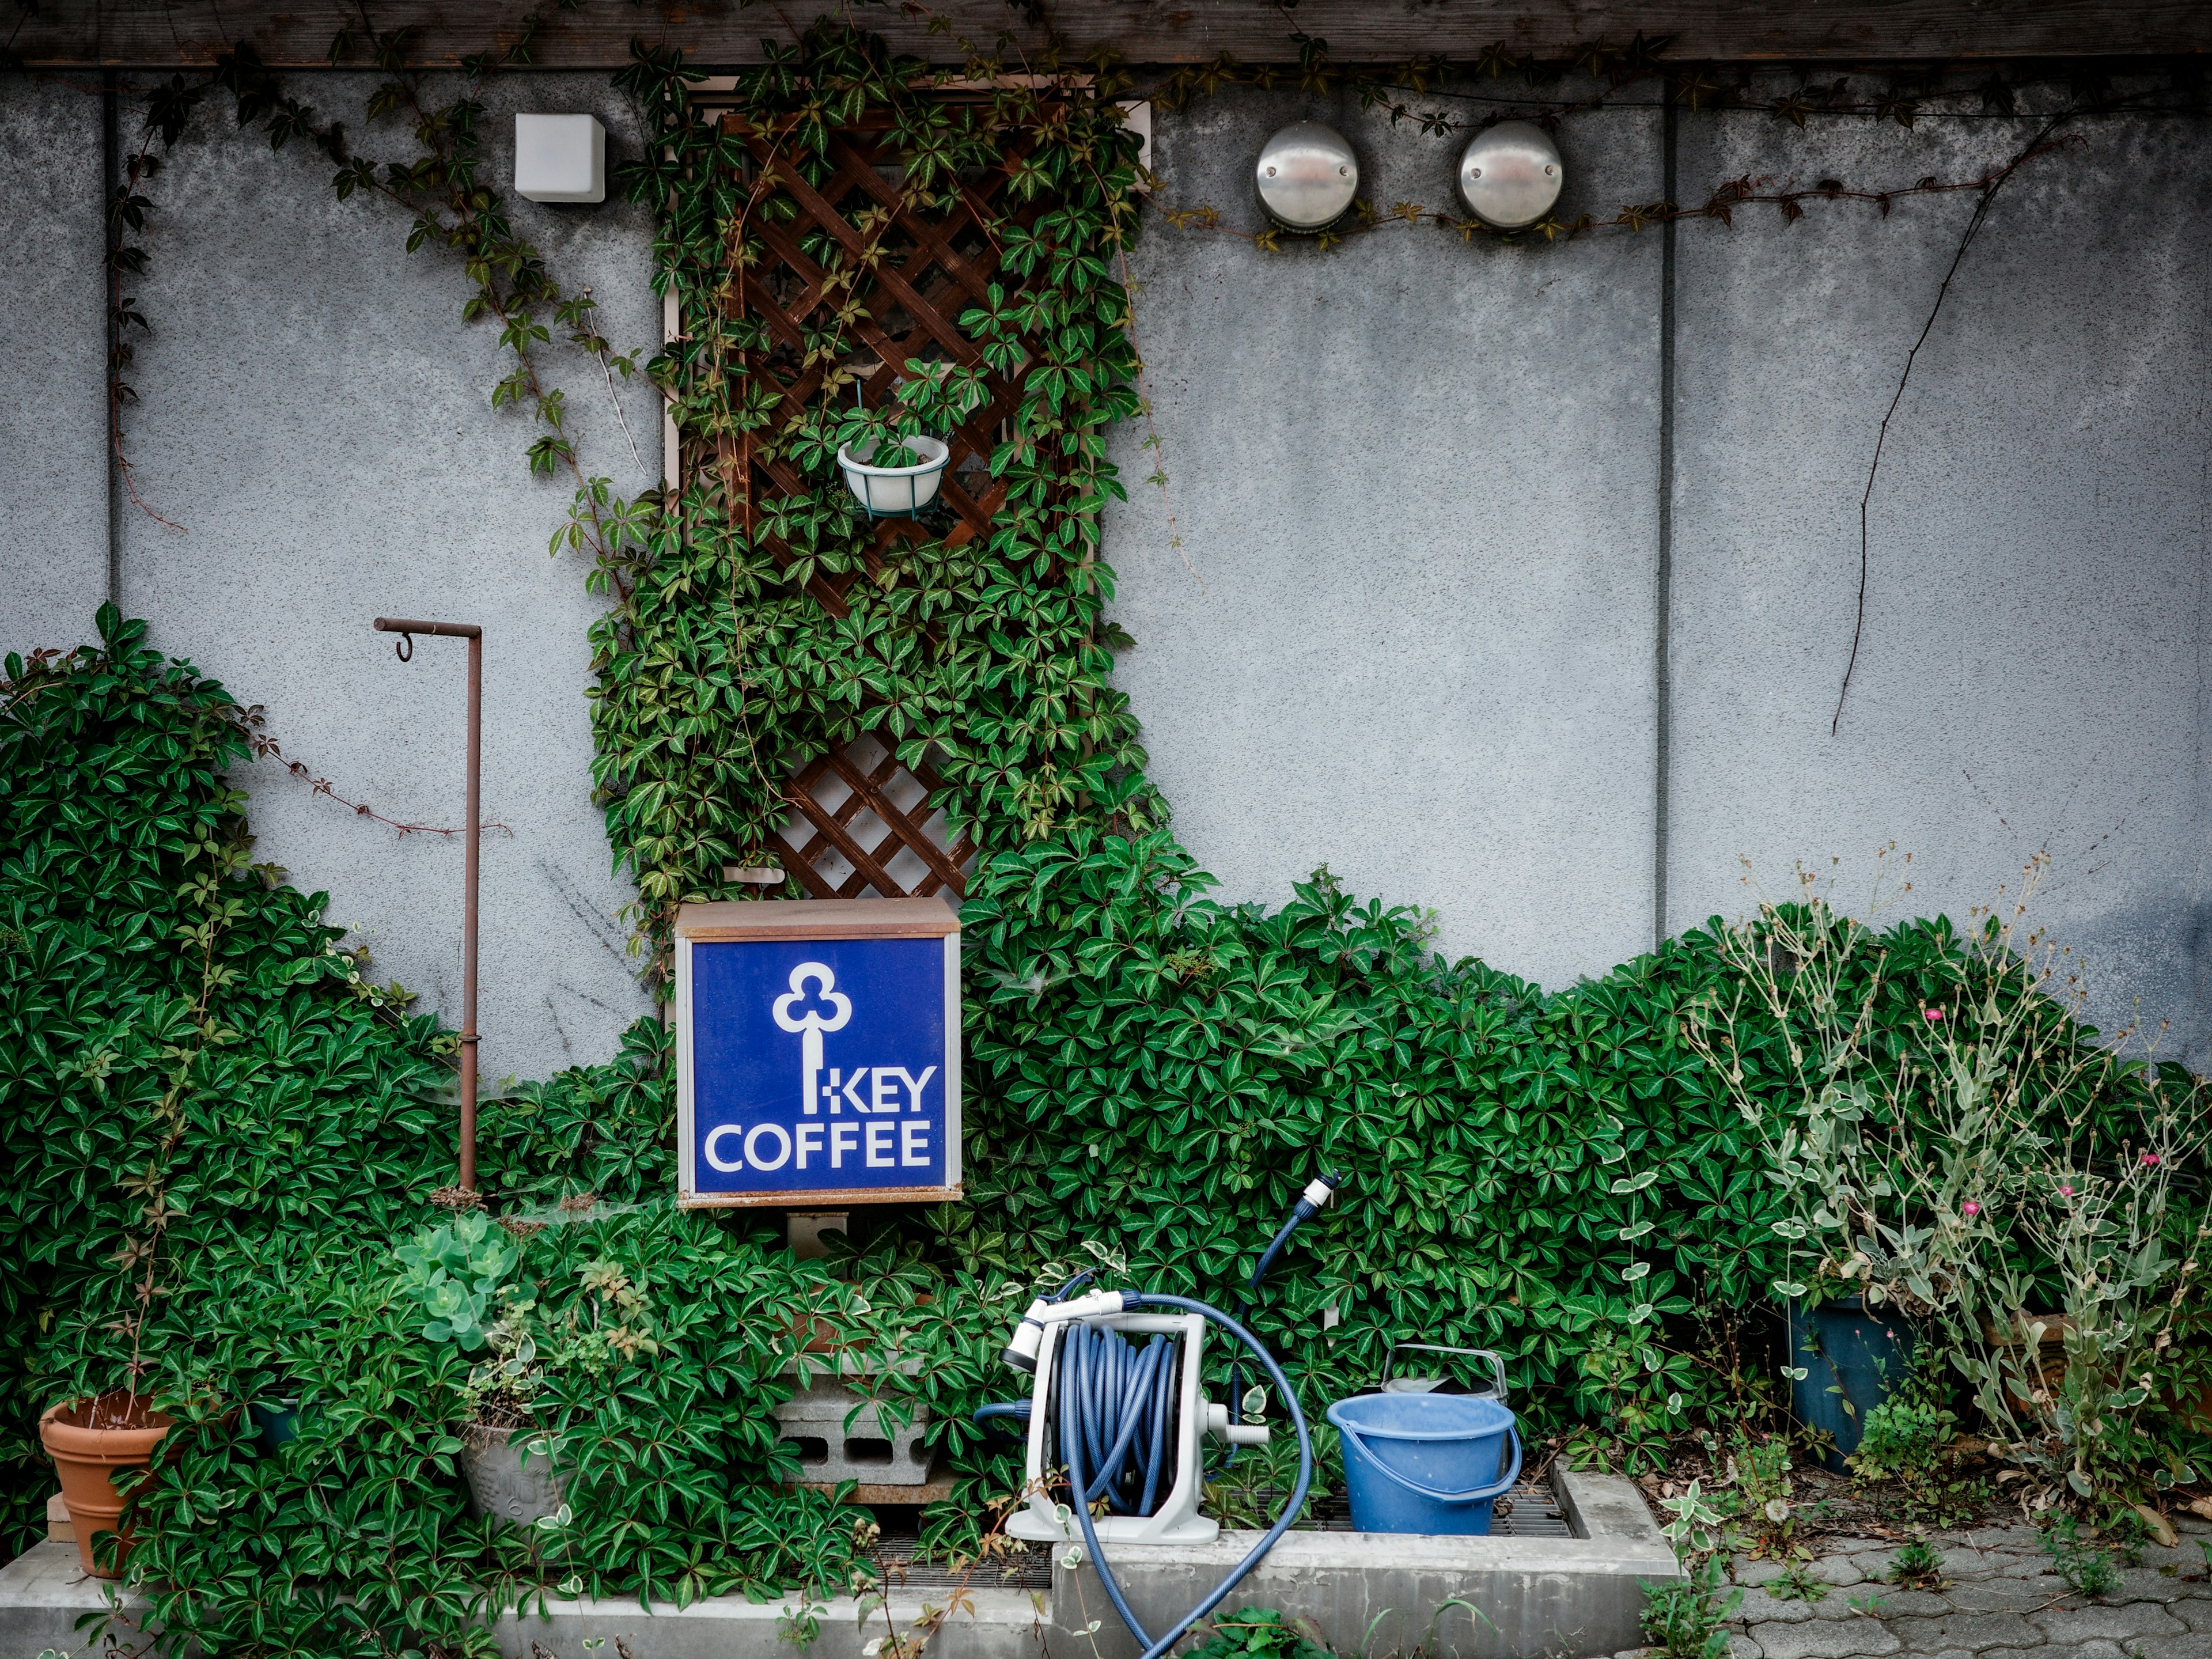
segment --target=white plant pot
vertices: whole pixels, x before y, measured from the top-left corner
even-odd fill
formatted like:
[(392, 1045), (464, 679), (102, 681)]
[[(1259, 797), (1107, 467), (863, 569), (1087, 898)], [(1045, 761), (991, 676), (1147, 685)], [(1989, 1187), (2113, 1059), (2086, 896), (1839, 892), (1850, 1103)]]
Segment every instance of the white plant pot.
[(942, 474), (949, 459), (949, 447), (940, 440), (922, 436), (904, 441), (906, 448), (924, 457), (920, 463), (901, 466), (878, 466), (867, 459), (876, 453), (877, 440), (866, 439), (841, 447), (836, 459), (855, 499), (872, 516), (912, 516), (937, 497)]

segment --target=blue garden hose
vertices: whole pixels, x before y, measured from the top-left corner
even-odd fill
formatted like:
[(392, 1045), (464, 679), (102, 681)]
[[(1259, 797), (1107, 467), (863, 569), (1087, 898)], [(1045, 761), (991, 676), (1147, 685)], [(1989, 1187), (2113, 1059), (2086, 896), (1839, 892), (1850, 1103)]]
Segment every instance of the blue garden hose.
[[(1291, 1384), (1275, 1359), (1241, 1323), (1205, 1302), (1164, 1293), (1140, 1292), (1127, 1295), (1124, 1305), (1170, 1307), (1204, 1316), (1243, 1343), (1270, 1376), (1291, 1413), (1298, 1443), (1299, 1468), (1294, 1491), (1273, 1525), (1231, 1572), (1164, 1636), (1153, 1639), (1131, 1608), (1101, 1549), (1090, 1505), (1102, 1497), (1121, 1513), (1148, 1513), (1161, 1474), (1173, 1463), (1170, 1431), (1175, 1370), (1173, 1346), (1158, 1334), (1139, 1348), (1116, 1332), (1072, 1323), (1063, 1334), (1059, 1385), (1059, 1443), (1068, 1470), (1073, 1510), (1101, 1581), (1119, 1616), (1145, 1649), (1140, 1659), (1161, 1659), (1196, 1621), (1212, 1610), (1268, 1553), (1303, 1509), (1312, 1475), (1311, 1444), (1307, 1425)], [(1134, 1496), (1142, 1508), (1123, 1507)]]
[[(1343, 1172), (1323, 1172), (1310, 1182), (1272, 1240), (1256, 1261), (1238, 1306), (1238, 1321), (1249, 1321), (1263, 1277), (1298, 1228), (1325, 1205), (1345, 1178)], [(1231, 1361), (1229, 1381), (1229, 1408), (1232, 1423), (1243, 1420), (1242, 1358)], [(1235, 1462), (1237, 1448), (1232, 1443), (1221, 1462), (1224, 1468)]]

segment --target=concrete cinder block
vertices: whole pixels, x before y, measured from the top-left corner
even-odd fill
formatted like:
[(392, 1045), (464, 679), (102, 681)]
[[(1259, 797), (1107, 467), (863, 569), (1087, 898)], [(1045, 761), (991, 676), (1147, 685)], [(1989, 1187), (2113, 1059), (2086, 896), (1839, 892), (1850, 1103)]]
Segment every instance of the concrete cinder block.
[(834, 1482), (849, 1480), (876, 1485), (923, 1486), (930, 1477), (930, 1453), (924, 1443), (931, 1419), (926, 1407), (913, 1407), (913, 1421), (903, 1427), (894, 1424), (864, 1395), (826, 1375), (818, 1375), (788, 1401), (772, 1408), (787, 1442), (798, 1442), (804, 1482)]
[[(887, 1613), (873, 1612), (863, 1629), (855, 1601), (847, 1596), (811, 1604), (795, 1595), (758, 1604), (738, 1595), (708, 1598), (680, 1608), (666, 1602), (642, 1610), (635, 1599), (556, 1601), (525, 1613), (509, 1613), (498, 1621), (494, 1634), (503, 1659), (539, 1659), (538, 1649), (560, 1659), (585, 1659), (614, 1652), (617, 1638), (639, 1659), (775, 1659), (777, 1655), (803, 1653), (806, 1659), (862, 1659), (863, 1644), (895, 1629), (908, 1634), (928, 1601), (943, 1607), (944, 1596), (915, 1592), (894, 1594)], [(928, 1644), (933, 1659), (1046, 1659), (1039, 1642), (1048, 1613), (1044, 1593), (976, 1588)], [(819, 1632), (802, 1648), (784, 1638), (794, 1617), (811, 1610)], [(586, 1649), (586, 1639), (605, 1644)]]
[[(1312, 1620), (1335, 1651), (1375, 1656), (1424, 1650), (1433, 1659), (1587, 1659), (1638, 1645), (1645, 1584), (1679, 1581), (1682, 1571), (1633, 1487), (1620, 1477), (1556, 1473), (1552, 1479), (1576, 1534), (1572, 1539), (1455, 1538), (1325, 1532), (1291, 1532), (1221, 1605), (1224, 1611), (1261, 1606)], [(1155, 1638), (1173, 1624), (1259, 1541), (1258, 1532), (1224, 1532), (1209, 1546), (1109, 1547), (1107, 1559), (1132, 1607)], [(1109, 1659), (1130, 1659), (1142, 1650), (1116, 1615), (1091, 1563), (1067, 1568), (1065, 1546), (1054, 1553), (1053, 1628), (1062, 1646)]]
[[(1585, 1659), (1635, 1645), (1644, 1584), (1679, 1580), (1681, 1571), (1633, 1487), (1616, 1477), (1555, 1474), (1553, 1485), (1576, 1535), (1568, 1539), (1443, 1538), (1324, 1532), (1291, 1533), (1223, 1607), (1267, 1606), (1315, 1620), (1338, 1651), (1378, 1656), (1425, 1648), (1432, 1659)], [(862, 1644), (891, 1627), (906, 1633), (928, 1605), (947, 1606), (950, 1591), (894, 1589), (887, 1627), (878, 1611), (862, 1626), (853, 1598), (811, 1603), (795, 1595), (757, 1603), (738, 1595), (645, 1608), (630, 1598), (555, 1600), (501, 1616), (494, 1629), (500, 1652), (512, 1659), (587, 1659), (619, 1642), (638, 1659), (774, 1659), (804, 1620), (816, 1623), (807, 1659), (862, 1659)], [(1057, 1636), (1060, 1651), (1121, 1659), (1138, 1651), (1088, 1564), (1071, 1571), (1055, 1560), (1050, 1593), (975, 1583), (929, 1650), (944, 1659), (1044, 1659)], [(43, 1542), (0, 1572), (0, 1656), (30, 1659), (49, 1647), (70, 1656), (97, 1650), (75, 1633), (76, 1617), (107, 1606), (106, 1587), (81, 1577), (72, 1546)], [(1257, 1542), (1258, 1533), (1229, 1533), (1200, 1547), (1120, 1547), (1109, 1558), (1140, 1619), (1164, 1630)]]

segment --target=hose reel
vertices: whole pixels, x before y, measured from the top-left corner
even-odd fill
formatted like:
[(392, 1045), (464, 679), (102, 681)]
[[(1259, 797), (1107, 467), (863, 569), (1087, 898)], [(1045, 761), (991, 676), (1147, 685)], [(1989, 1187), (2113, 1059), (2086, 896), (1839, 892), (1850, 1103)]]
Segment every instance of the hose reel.
[[(1001, 1356), (1011, 1366), (1033, 1374), (1030, 1399), (983, 1407), (975, 1419), (1013, 1419), (1026, 1424), (1025, 1489), (1029, 1502), (1006, 1522), (1008, 1534), (1030, 1541), (1082, 1546), (1121, 1618), (1146, 1650), (1142, 1659), (1158, 1659), (1199, 1620), (1217, 1606), (1270, 1550), (1304, 1507), (1312, 1475), (1311, 1442), (1295, 1390), (1274, 1358), (1239, 1319), (1197, 1299), (1154, 1291), (1096, 1291), (1069, 1297), (1079, 1279), (1030, 1304)], [(1231, 1571), (1170, 1631), (1154, 1639), (1131, 1609), (1101, 1550), (1101, 1545), (1192, 1545), (1213, 1541), (1219, 1522), (1198, 1512), (1203, 1481), (1202, 1437), (1209, 1434), (1232, 1448), (1268, 1443), (1267, 1427), (1238, 1421), (1237, 1407), (1205, 1399), (1202, 1379), (1210, 1325), (1217, 1328), (1265, 1373), (1288, 1411), (1300, 1455), (1296, 1485), (1273, 1526)], [(1253, 1272), (1241, 1310), (1296, 1228), (1328, 1202), (1340, 1178), (1325, 1176), (1310, 1184)], [(1231, 1369), (1233, 1396), (1246, 1360), (1240, 1355)]]

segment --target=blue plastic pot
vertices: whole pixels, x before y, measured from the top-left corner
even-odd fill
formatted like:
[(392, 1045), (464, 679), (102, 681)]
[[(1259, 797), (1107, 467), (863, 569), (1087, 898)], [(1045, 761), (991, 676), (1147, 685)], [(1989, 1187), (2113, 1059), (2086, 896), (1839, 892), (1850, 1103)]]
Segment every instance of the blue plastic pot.
[(1794, 1302), (1790, 1308), (1790, 1364), (1807, 1370), (1807, 1377), (1792, 1380), (1793, 1409), (1802, 1425), (1832, 1434), (1836, 1449), (1823, 1455), (1826, 1466), (1838, 1474), (1845, 1471), (1844, 1457), (1859, 1445), (1866, 1417), (1908, 1375), (1917, 1338), (1914, 1329), (1893, 1310), (1869, 1314), (1859, 1297), (1827, 1301), (1808, 1312)]
[(257, 1400), (249, 1404), (249, 1415), (258, 1431), (257, 1438), (264, 1452), (272, 1454), (281, 1446), (297, 1439), (299, 1405), (297, 1400), (276, 1400), (265, 1402)]
[(1341, 1434), (1342, 1456), (1353, 1526), (1358, 1531), (1477, 1536), (1490, 1532), (1494, 1500), (1513, 1487), (1523, 1458), (1514, 1413), (1486, 1395), (1383, 1394), (1355, 1396), (1333, 1404), (1326, 1414)]

